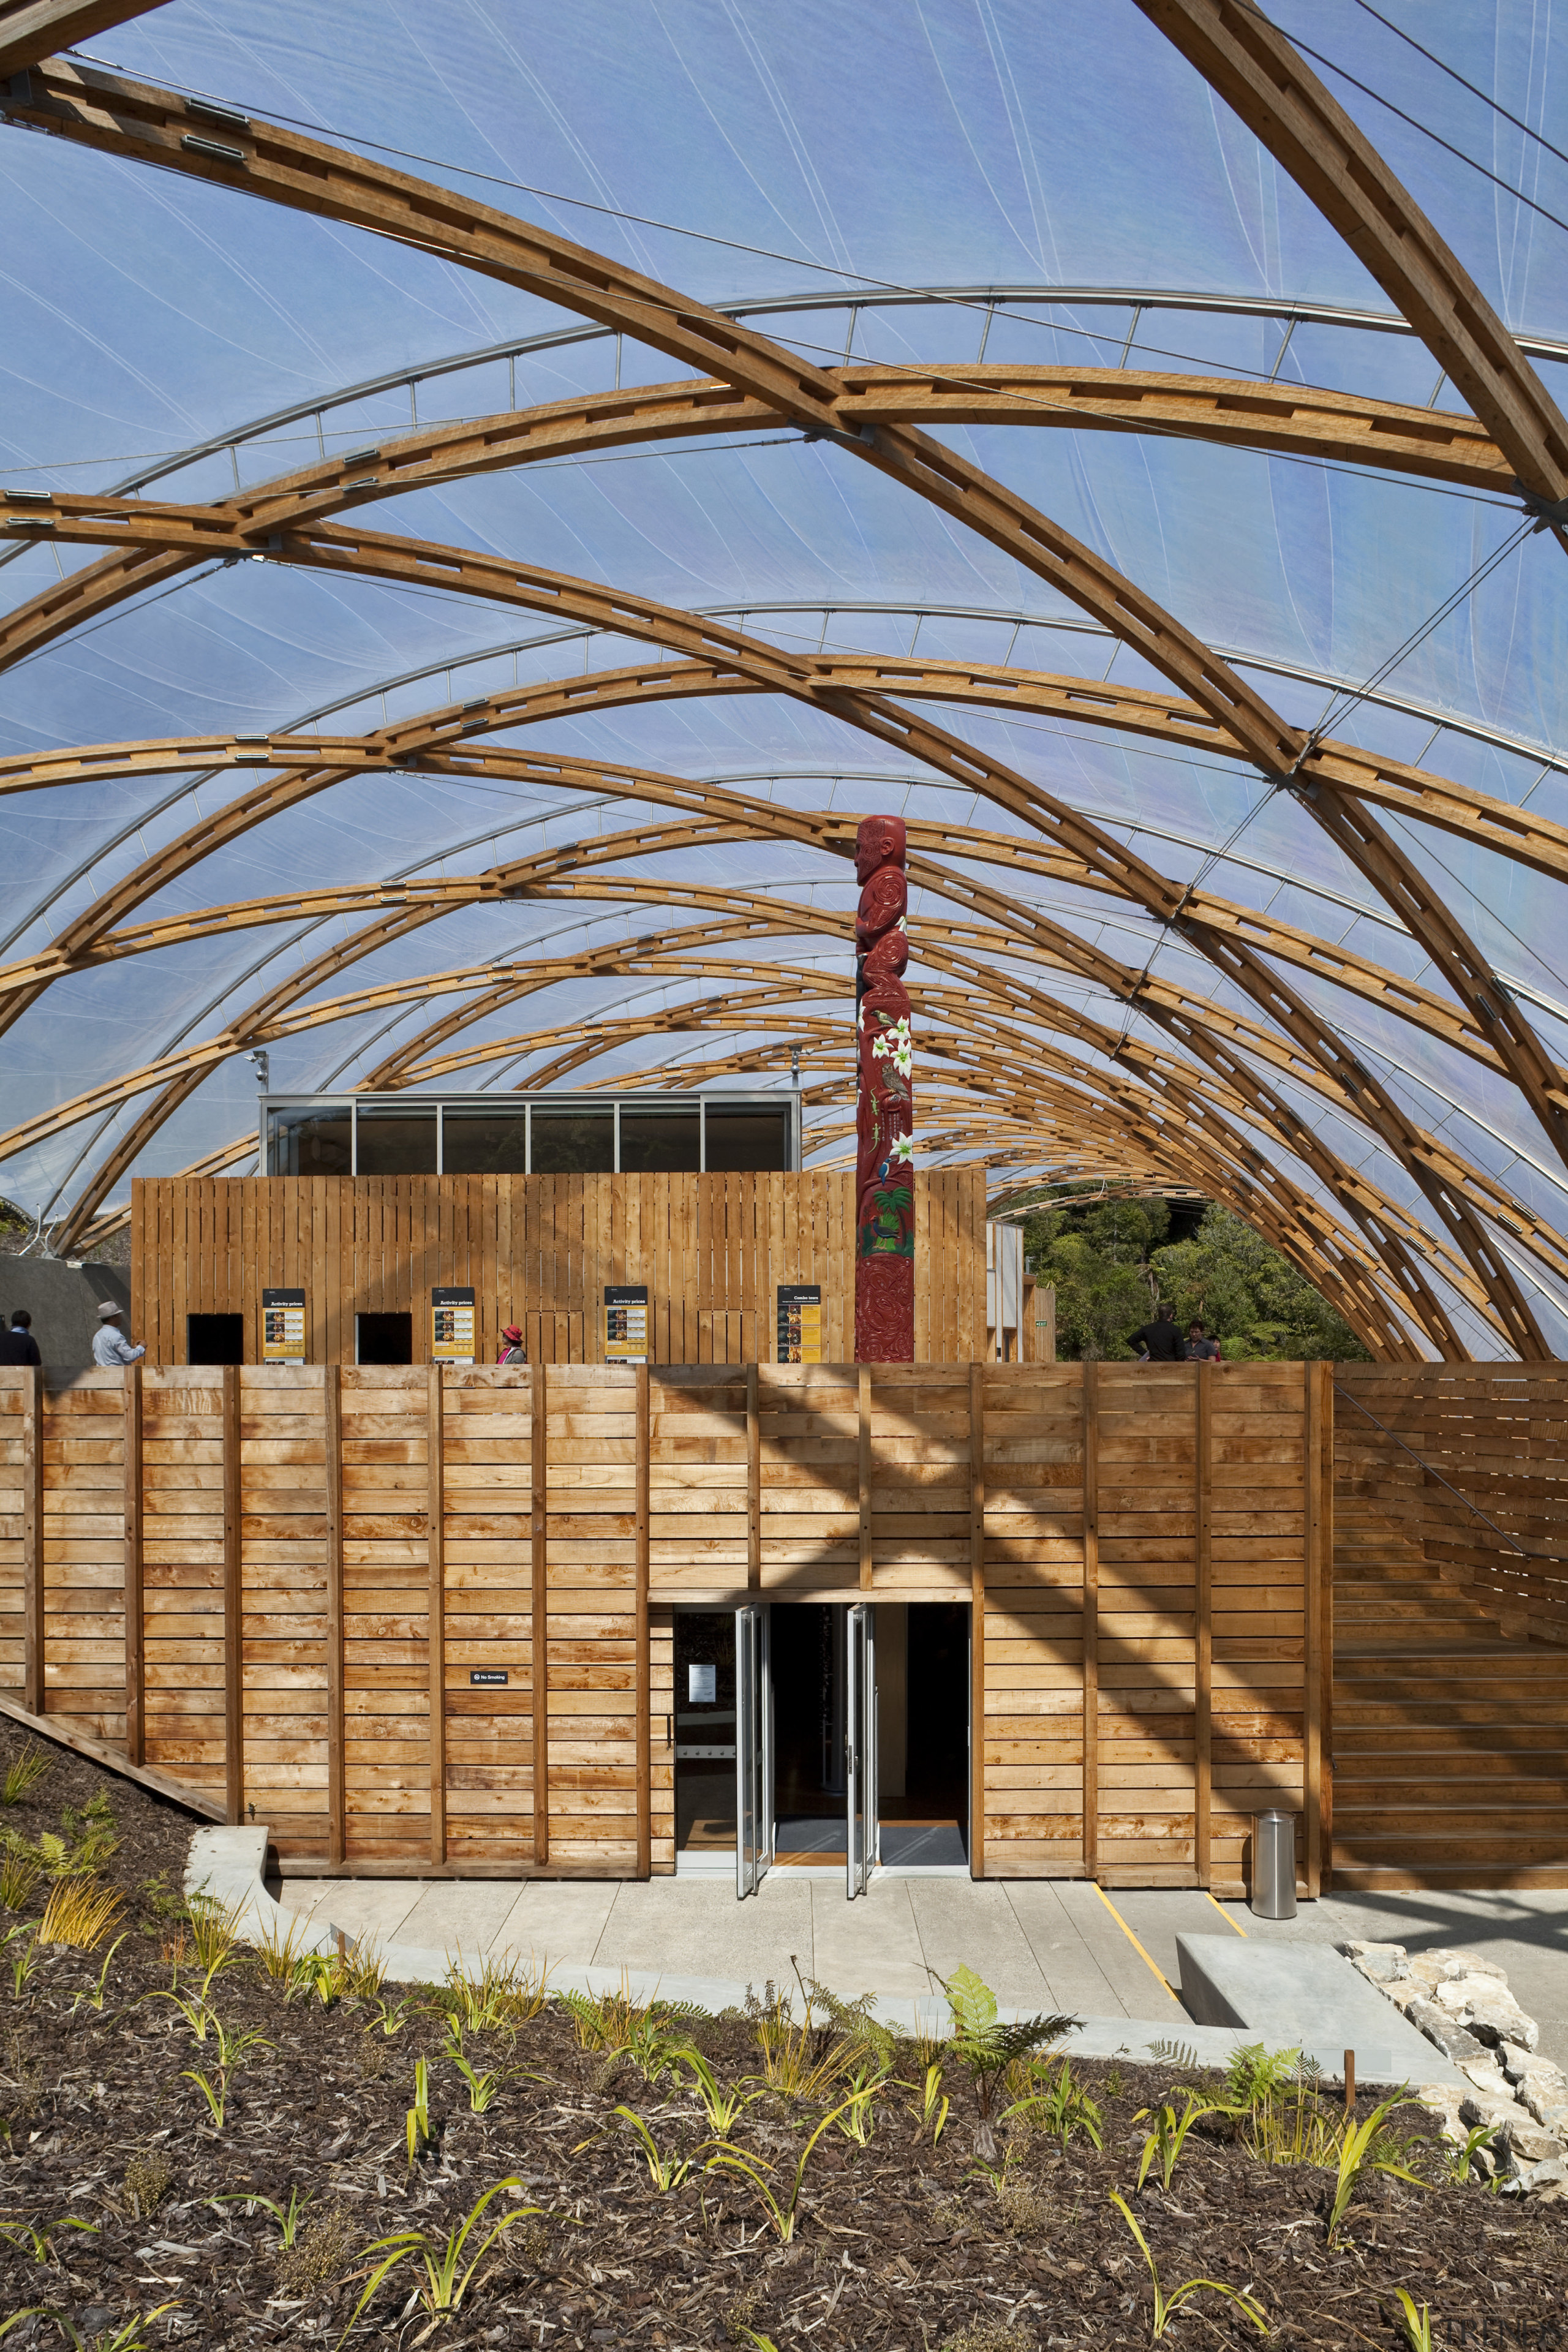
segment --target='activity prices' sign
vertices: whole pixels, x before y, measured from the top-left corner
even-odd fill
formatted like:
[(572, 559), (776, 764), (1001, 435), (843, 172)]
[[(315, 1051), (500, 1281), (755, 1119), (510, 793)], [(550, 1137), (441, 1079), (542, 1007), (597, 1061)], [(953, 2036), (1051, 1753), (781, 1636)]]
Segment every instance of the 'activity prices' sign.
[(431, 1358), (433, 1361), (472, 1364), (475, 1360), (475, 1293), (472, 1287), (447, 1287), (432, 1288), (432, 1333)]
[(782, 1363), (819, 1363), (822, 1360), (822, 1297), (820, 1285), (780, 1286), (777, 1289), (777, 1360)]
[(605, 1355), (606, 1360), (641, 1362), (647, 1360), (648, 1296), (647, 1286), (606, 1286), (604, 1292)]
[(262, 1361), (268, 1363), (304, 1363), (307, 1360), (306, 1292), (302, 1289), (264, 1288), (261, 1295), (262, 1311)]

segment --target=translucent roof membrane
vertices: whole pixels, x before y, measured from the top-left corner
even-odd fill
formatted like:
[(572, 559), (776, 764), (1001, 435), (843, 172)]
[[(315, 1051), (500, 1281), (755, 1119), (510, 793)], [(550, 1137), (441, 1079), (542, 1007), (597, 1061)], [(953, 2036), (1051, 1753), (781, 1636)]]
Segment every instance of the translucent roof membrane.
[[(1384, 1302), (1368, 1342), (1426, 1354), (1561, 1353), (1568, 1335), (1568, 711), (1563, 544), (1523, 513), (1510, 457), (1409, 318), (1222, 99), (1129, 0), (925, 0), (914, 15), (611, 0), (593, 12), (285, 1), (224, 16), (173, 0), (88, 42), (76, 66), (210, 103), (452, 195), (418, 246), (282, 203), (264, 173), (43, 136), (15, 99), (0, 136), (6, 215), (0, 467), (0, 1061), (8, 1108), (0, 1184), (59, 1249), (113, 1229), (135, 1174), (254, 1165), (253, 1045), (266, 1045), (274, 1088), (786, 1084), (800, 1047), (808, 1162), (843, 1165), (852, 1110), (852, 825), (877, 809), (906, 816), (927, 1164), (990, 1160), (998, 1198), (1093, 1169), (1193, 1184), (1253, 1216), (1317, 1276), (1356, 1256)], [(1284, 4), (1274, 14), (1514, 337), (1512, 362), (1548, 418), (1568, 385), (1568, 166), (1500, 112), (1541, 131), (1565, 33), (1522, 0)], [(564, 282), (510, 282), (461, 236), (472, 205), (644, 275), (733, 320), (738, 384), (764, 337), (807, 380), (838, 370), (840, 439), (809, 439), (788, 405), (647, 424), (660, 388), (696, 381), (652, 304), (589, 316)], [(1034, 532), (976, 527), (890, 457), (921, 428)], [(1082, 543), (1112, 592), (1086, 603), (1045, 553), (1054, 529)], [(1210, 690), (1227, 665), (1258, 719), (1251, 740)], [(921, 404), (959, 391), (983, 412), (956, 421)]]

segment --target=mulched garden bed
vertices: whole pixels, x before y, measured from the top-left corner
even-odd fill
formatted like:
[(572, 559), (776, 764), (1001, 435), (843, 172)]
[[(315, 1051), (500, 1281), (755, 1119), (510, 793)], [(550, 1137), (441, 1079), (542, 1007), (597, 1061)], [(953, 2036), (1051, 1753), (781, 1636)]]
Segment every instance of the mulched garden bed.
[[(1568, 2203), (1541, 2206), (1447, 2183), (1446, 2152), (1418, 2135), (1404, 2156), (1432, 2185), (1417, 2188), (1381, 2176), (1358, 2189), (1337, 2245), (1326, 2242), (1329, 2172), (1261, 2163), (1236, 2143), (1234, 2124), (1198, 2124), (1166, 2189), (1133, 2187), (1148, 2126), (1133, 2117), (1194, 2073), (1084, 2063), (1073, 2078), (1099, 2105), (1103, 2143), (1000, 2126), (1005, 2161), (991, 2173), (975, 2162), (976, 2105), (969, 2076), (949, 2059), (940, 2088), (952, 2104), (938, 2141), (921, 2119), (928, 2054), (900, 2045), (861, 2147), (831, 2124), (808, 2159), (794, 2241), (781, 2244), (753, 2181), (737, 2168), (703, 2168), (714, 2147), (689, 2075), (650, 2081), (630, 2056), (583, 2047), (578, 2020), (554, 2002), (521, 2023), (465, 2032), (460, 2047), (476, 2081), (500, 2070), (493, 2103), (476, 2114), (438, 1997), (389, 1985), (369, 1999), (289, 1989), (243, 1949), (213, 1979), (206, 1998), (226, 2034), (263, 2037), (230, 2070), (221, 2128), (193, 2074), (218, 2080), (216, 2027), (199, 2042), (169, 1991), (196, 2004), (203, 1983), (178, 1894), (192, 1822), (174, 1807), (52, 1748), (48, 1771), (23, 1801), (0, 1810), (0, 1831), (80, 1845), (89, 1801), (106, 1794), (119, 1843), (89, 1883), (120, 1891), (124, 1909), (96, 1951), (42, 1947), (18, 1986), (11, 1964), (33, 1947), (25, 1931), (0, 1954), (0, 2317), (47, 2305), (3, 2336), (5, 2352), (77, 2340), (110, 2347), (140, 2315), (174, 2305), (122, 2342), (214, 2347), (339, 2341), (367, 2281), (369, 2242), (410, 2229), (445, 2240), (487, 2188), (516, 2175), (485, 2211), (467, 2253), (504, 2212), (514, 2215), (458, 2313), (436, 2319), (411, 2299), (424, 2271), (402, 2262), (353, 2326), (350, 2346), (379, 2347), (777, 2346), (777, 2352), (1025, 2352), (1149, 2343), (1154, 2309), (1149, 2270), (1108, 2192), (1119, 2189), (1140, 2221), (1167, 2295), (1198, 2274), (1251, 2293), (1279, 2347), (1405, 2345), (1395, 2288), (1431, 2306), (1436, 2345), (1567, 2346)], [(784, 2200), (808, 2133), (853, 2081), (813, 2103), (766, 2090), (734, 2124), (732, 2143)], [(679, 2022), (724, 2087), (763, 2071), (754, 2021), (741, 2018)], [(1180, 2306), (1167, 2341), (1196, 2347), (1263, 2341), (1236, 2306), (1205, 2292)], [(694, 2158), (686, 2179), (662, 2192), (621, 2105), (646, 2126), (658, 2159)], [(420, 2058), (427, 2070), (429, 2138), (409, 2168), (407, 2118)], [(250, 2195), (286, 2208), (292, 2191), (310, 2200), (289, 2251), (274, 2216)], [(0, 1908), (0, 1935), (40, 1915), (47, 1879), (19, 1909)], [(29, 1743), (0, 1720), (0, 1775)], [(1402, 2136), (1436, 2128), (1419, 2110), (1394, 2118)]]

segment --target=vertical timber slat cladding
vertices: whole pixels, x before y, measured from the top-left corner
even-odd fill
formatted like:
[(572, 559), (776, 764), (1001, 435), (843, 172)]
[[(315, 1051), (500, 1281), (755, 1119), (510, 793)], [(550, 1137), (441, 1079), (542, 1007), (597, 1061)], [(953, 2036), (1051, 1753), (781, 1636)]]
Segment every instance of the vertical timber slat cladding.
[(144, 1365), (142, 1384), (145, 1760), (221, 1802), (226, 1795), (224, 1571), (226, 1483), (222, 1370)]
[[(354, 1361), (356, 1312), (410, 1313), (415, 1362), (429, 1360), (429, 1290), (439, 1284), (474, 1286), (477, 1342), (482, 1360), (493, 1360), (501, 1324), (521, 1324), (531, 1362), (602, 1361), (601, 1290), (607, 1282), (648, 1285), (650, 1361), (742, 1363), (773, 1349), (777, 1284), (818, 1282), (823, 1289), (825, 1348), (843, 1356), (853, 1343), (854, 1176), (780, 1172), (699, 1175), (139, 1179), (132, 1185), (132, 1327), (152, 1363), (178, 1364), (187, 1354), (187, 1314), (240, 1313), (247, 1359), (258, 1356), (258, 1295), (263, 1286), (304, 1287), (310, 1362)], [(984, 1353), (984, 1169), (934, 1171), (914, 1178), (921, 1243), (916, 1260), (917, 1361), (962, 1362)]]
[(244, 1708), (245, 1637), (243, 1621), (240, 1371), (231, 1364), (222, 1369), (223, 1556), (223, 1637), (226, 1802), (227, 1822), (237, 1823), (244, 1818)]
[(244, 1647), (241, 1721), (246, 1818), (267, 1822), (280, 1855), (333, 1851), (340, 1834), (342, 1790), (341, 1515), (335, 1500), (342, 1459), (337, 1412), (338, 1369), (273, 1364), (237, 1371), (238, 1403), (241, 1616)]
[(124, 1640), (125, 1748), (130, 1761), (140, 1766), (144, 1760), (144, 1661), (143, 1654), (142, 1371), (140, 1362), (123, 1368), (123, 1385), (121, 1463), (124, 1517), (122, 1617)]
[(443, 1519), (446, 1854), (450, 1865), (522, 1866), (535, 1860), (535, 1744), (534, 1683), (536, 1656), (533, 1561), (535, 1429), (534, 1406), (538, 1370), (509, 1367), (493, 1370), (448, 1368), (438, 1375), (443, 1395)]
[(427, 1516), (429, 1416), (426, 1374), (404, 1367), (342, 1367), (341, 1373), (342, 1444), (345, 1859), (423, 1864), (429, 1853), (429, 1706)]
[(35, 1599), (39, 1628), (37, 1712), (59, 1717), (68, 1727), (120, 1745), (125, 1738), (125, 1383), (117, 1370), (94, 1370), (46, 1401), (37, 1371), (28, 1419), (30, 1475), (29, 1517), (37, 1529), (27, 1588)]
[(41, 1717), (46, 1706), (45, 1505), (46, 1477), (42, 1376), (37, 1367), (25, 1370), (22, 1407), (21, 1468), (20, 1486), (23, 1554), (24, 1702), (30, 1712)]
[(651, 1727), (637, 1722), (637, 1369), (627, 1365), (556, 1366), (550, 1376), (546, 1416), (549, 1480), (546, 1500), (548, 1605), (546, 1625), (549, 1838), (550, 1858), (562, 1864), (593, 1863), (613, 1874), (634, 1875), (637, 1865), (637, 1754)]
[[(267, 1825), (285, 1862), (404, 1873), (555, 1870), (611, 1877), (673, 1868), (673, 1609), (772, 1599), (968, 1601), (974, 1612), (973, 1854), (988, 1877), (1100, 1875), (1108, 1885), (1200, 1883), (1204, 1692), (1207, 1686), (1211, 1796), (1208, 1875), (1218, 1893), (1244, 1887), (1253, 1814), (1274, 1801), (1304, 1814), (1304, 1859), (1321, 1873), (1326, 1806), (1330, 1372), (1300, 1366), (700, 1364), (683, 1366), (142, 1368), (144, 1759)], [(91, 1508), (50, 1508), (40, 1660), (50, 1713), (65, 1693), (124, 1697), (128, 1395), (119, 1372), (93, 1373), (41, 1399), (48, 1494)], [(23, 1685), (23, 1371), (0, 1370), (0, 1642), (12, 1691)], [(79, 1658), (81, 1618), (110, 1622), (115, 1661)], [(241, 1644), (225, 1643), (237, 1570)]]

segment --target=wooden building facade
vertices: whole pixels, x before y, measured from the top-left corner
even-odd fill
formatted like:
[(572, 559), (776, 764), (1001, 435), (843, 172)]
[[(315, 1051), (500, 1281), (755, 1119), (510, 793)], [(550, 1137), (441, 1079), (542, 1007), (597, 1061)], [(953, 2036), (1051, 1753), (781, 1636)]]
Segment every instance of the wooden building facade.
[(536, 1363), (529, 1368), (147, 1367), (90, 1371), (55, 1391), (28, 1371), (0, 1370), (0, 1687), (13, 1706), (161, 1770), (222, 1818), (266, 1822), (286, 1868), (379, 1874), (645, 1875), (674, 1867), (675, 1612), (756, 1602), (959, 1603), (972, 1610), (970, 1864), (975, 1874), (1242, 1889), (1253, 1814), (1276, 1802), (1300, 1814), (1301, 1885), (1316, 1893), (1324, 1864), (1332, 1425), (1330, 1366), (770, 1365), (668, 1366)]
[[(190, 1318), (241, 1317), (237, 1360), (259, 1362), (262, 1288), (300, 1289), (306, 1294), (308, 1361), (354, 1364), (359, 1317), (410, 1316), (413, 1363), (429, 1360), (429, 1294), (438, 1285), (474, 1288), (477, 1360), (494, 1362), (502, 1328), (514, 1320), (524, 1331), (530, 1361), (565, 1365), (603, 1361), (602, 1300), (607, 1286), (647, 1286), (650, 1360), (662, 1364), (767, 1362), (775, 1355), (777, 1293), (781, 1286), (820, 1286), (824, 1360), (853, 1356), (855, 1210), (853, 1173), (768, 1173), (140, 1179), (132, 1185), (132, 1326), (152, 1361), (174, 1365), (190, 1360)], [(977, 1166), (915, 1174), (916, 1361), (954, 1363), (986, 1354), (985, 1169)], [(1022, 1327), (1033, 1347), (1032, 1305)]]

